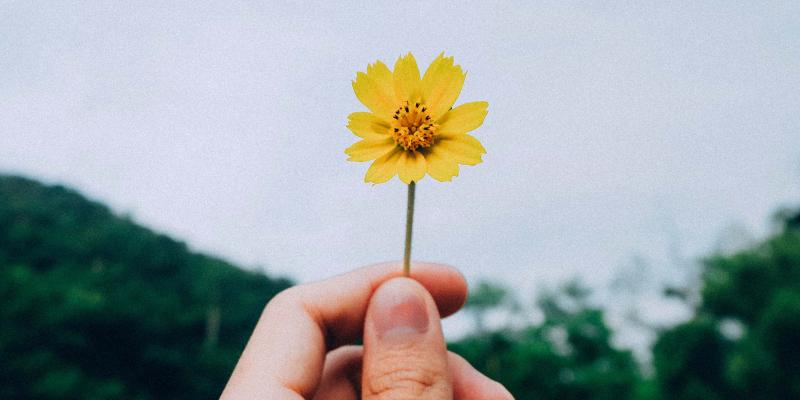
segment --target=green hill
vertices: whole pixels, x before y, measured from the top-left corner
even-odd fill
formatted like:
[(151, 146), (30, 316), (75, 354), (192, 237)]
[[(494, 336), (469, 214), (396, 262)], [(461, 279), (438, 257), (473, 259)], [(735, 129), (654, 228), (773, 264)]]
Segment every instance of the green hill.
[(71, 398), (190, 399), (217, 398), (234, 365), (266, 301), (291, 283), (284, 279), (271, 279), (260, 273), (246, 271), (220, 259), (190, 251), (184, 243), (154, 232), (114, 213), (105, 207), (61, 186), (47, 186), (25, 178), (0, 175), (0, 398), (60, 399)]

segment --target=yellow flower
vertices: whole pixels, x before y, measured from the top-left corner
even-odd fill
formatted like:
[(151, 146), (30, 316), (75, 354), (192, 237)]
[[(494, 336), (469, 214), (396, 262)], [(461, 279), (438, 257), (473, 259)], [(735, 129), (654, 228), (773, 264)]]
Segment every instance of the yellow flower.
[(365, 176), (365, 182), (384, 183), (397, 174), (404, 183), (418, 182), (427, 174), (439, 181), (449, 181), (459, 173), (459, 164), (476, 165), (482, 161), (481, 157), (486, 151), (478, 140), (467, 133), (481, 126), (487, 113), (488, 103), (483, 101), (466, 103), (454, 108), (452, 107), (460, 93), (466, 76), (459, 65), (454, 65), (453, 57), (445, 57), (443, 52), (434, 60), (421, 78), (417, 64), (412, 53), (397, 59), (393, 72), (381, 61), (368, 65), (366, 73), (358, 71), (353, 87), (356, 97), (371, 111), (350, 113), (348, 127), (355, 135), (363, 139), (346, 149), (350, 161), (373, 161)]

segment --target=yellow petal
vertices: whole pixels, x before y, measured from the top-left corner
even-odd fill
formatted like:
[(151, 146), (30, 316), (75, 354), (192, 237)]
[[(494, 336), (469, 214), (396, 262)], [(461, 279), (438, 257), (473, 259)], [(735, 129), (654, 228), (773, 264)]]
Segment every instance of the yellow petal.
[(432, 61), (425, 73), (422, 79), (423, 82), (429, 82), (432, 78), (435, 72), (437, 72), (440, 66), (448, 60), (444, 56), (444, 52), (442, 52)]
[(422, 79), (421, 86), (421, 93), (423, 102), (430, 108), (431, 117), (435, 120), (439, 118), (452, 107), (460, 93), (466, 76), (459, 65), (454, 65), (453, 57), (445, 57), (443, 52), (433, 61), (426, 71)]
[(460, 135), (447, 136), (438, 138), (434, 146), (436, 151), (442, 155), (461, 164), (474, 165), (481, 163), (481, 155), (487, 153), (479, 141), (470, 135), (466, 134), (458, 134)]
[(441, 119), (437, 121), (440, 125), (439, 131), (443, 134), (452, 133), (465, 133), (473, 130), (481, 126), (487, 114), (488, 102), (481, 101), (479, 102), (472, 102), (463, 104), (445, 113)]
[(395, 64), (393, 78), (394, 90), (399, 104), (405, 101), (414, 102), (419, 96), (418, 89), (420, 82), (420, 73), (414, 56), (409, 52), (406, 56), (398, 58)]
[(433, 146), (425, 155), (427, 167), (427, 173), (433, 178), (440, 182), (449, 181), (454, 177), (458, 175), (459, 171), (458, 163), (452, 159), (442, 154), (441, 149), (437, 151), (437, 146)]
[(384, 63), (379, 61), (368, 66), (366, 73), (358, 72), (356, 78), (352, 83), (354, 91), (358, 99), (369, 109), (380, 117), (388, 119), (398, 106), (395, 98), (392, 80), (392, 73)]
[(400, 155), (406, 152), (400, 148), (396, 147), (394, 150), (375, 160), (367, 171), (365, 178), (365, 182), (377, 183), (384, 183), (393, 177), (397, 172)]
[(386, 137), (389, 133), (390, 125), (384, 120), (374, 114), (367, 112), (353, 112), (348, 117), (348, 123), (347, 127), (356, 135), (365, 139), (381, 139)]
[(358, 142), (346, 149), (345, 153), (349, 155), (348, 161), (368, 161), (377, 159), (393, 150), (397, 146), (392, 138), (388, 136), (381, 139), (365, 139)]
[(424, 156), (420, 152), (414, 151), (404, 151), (401, 155), (398, 164), (398, 171), (399, 177), (404, 183), (408, 184), (412, 182), (417, 182), (424, 177), (426, 170), (426, 161)]

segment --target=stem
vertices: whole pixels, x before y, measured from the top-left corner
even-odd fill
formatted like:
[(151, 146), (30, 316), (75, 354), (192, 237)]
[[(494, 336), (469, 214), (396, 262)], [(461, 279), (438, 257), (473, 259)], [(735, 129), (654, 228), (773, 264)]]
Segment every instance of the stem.
[(411, 252), (412, 230), (414, 210), (415, 194), (415, 182), (412, 181), (408, 186), (407, 211), (404, 254), (403, 263), (403, 274), (406, 278), (410, 276), (410, 260)]

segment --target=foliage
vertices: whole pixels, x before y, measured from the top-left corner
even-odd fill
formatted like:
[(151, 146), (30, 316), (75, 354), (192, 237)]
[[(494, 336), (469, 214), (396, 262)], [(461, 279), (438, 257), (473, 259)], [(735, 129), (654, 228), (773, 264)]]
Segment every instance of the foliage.
[(476, 332), (481, 333), (486, 330), (486, 318), (488, 313), (493, 310), (505, 306), (509, 306), (513, 307), (515, 303), (508, 289), (498, 283), (486, 281), (481, 281), (472, 289), (470, 289), (470, 294), (464, 307), (464, 311), (471, 314), (474, 321), (473, 325)]
[(745, 398), (755, 400), (800, 398), (800, 318), (800, 213), (783, 212), (780, 219), (782, 223), (780, 231), (760, 244), (732, 255), (715, 255), (706, 260), (703, 278), (702, 301), (693, 320), (662, 333), (654, 349), (655, 365), (662, 396), (666, 400)]
[(185, 244), (155, 233), (113, 214), (106, 208), (60, 186), (45, 186), (20, 177), (0, 176), (0, 327), (0, 398), (61, 399), (83, 398), (180, 399), (216, 398), (228, 377), (263, 306), (270, 297), (289, 285), (288, 281), (270, 279), (259, 273), (244, 271), (222, 260), (189, 251)]
[(547, 294), (538, 302), (544, 314), (544, 320), (540, 325), (530, 326), (518, 331), (505, 329), (489, 333), (480, 333), (452, 344), (451, 349), (460, 354), (487, 375), (503, 383), (519, 400), (532, 399), (558, 399), (562, 400), (579, 399), (621, 400), (633, 398), (640, 378), (637, 366), (630, 352), (614, 348), (611, 343), (611, 331), (604, 321), (602, 310), (590, 306), (587, 301), (588, 289), (574, 282), (564, 287), (562, 292)]
[[(587, 305), (588, 289), (574, 282), (565, 286), (560, 293), (548, 293), (538, 301), (538, 308), (544, 315), (544, 322), (519, 330), (504, 329), (493, 332), (479, 332), (453, 344), (452, 348), (463, 355), (481, 370), (509, 387), (518, 399), (621, 399), (704, 400), (743, 398), (759, 400), (800, 398), (800, 313), (800, 213), (784, 211), (781, 215), (782, 229), (762, 243), (734, 254), (710, 256), (703, 265), (701, 299), (690, 321), (659, 331), (653, 350), (654, 379), (643, 378), (629, 353), (610, 346), (612, 333), (603, 320), (603, 310)], [(497, 290), (478, 290), (478, 303), (493, 307), (496, 301), (485, 302), (482, 298), (499, 299)], [(692, 288), (681, 288), (681, 292), (690, 293)]]

